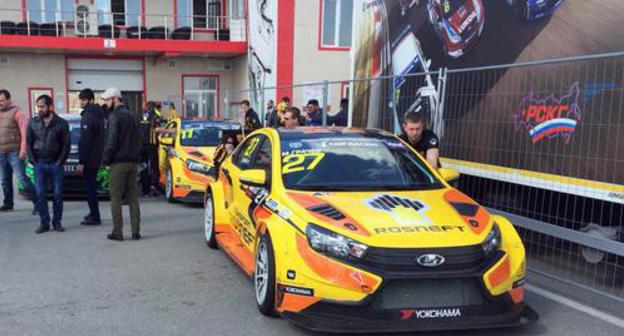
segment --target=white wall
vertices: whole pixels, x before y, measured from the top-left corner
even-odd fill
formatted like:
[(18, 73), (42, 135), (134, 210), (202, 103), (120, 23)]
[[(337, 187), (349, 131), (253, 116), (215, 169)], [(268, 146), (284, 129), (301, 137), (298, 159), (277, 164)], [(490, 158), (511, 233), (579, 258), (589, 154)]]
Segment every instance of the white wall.
[(27, 113), (29, 113), (29, 97), (28, 88), (53, 88), (56, 102), (64, 104), (62, 109), (56, 108), (61, 112), (65, 112), (66, 103), (65, 100), (65, 61), (63, 55), (42, 55), (36, 54), (4, 53), (0, 50), (0, 54), (8, 57), (8, 64), (4, 65), (0, 65), (0, 87), (10, 91), (15, 104), (22, 108)]

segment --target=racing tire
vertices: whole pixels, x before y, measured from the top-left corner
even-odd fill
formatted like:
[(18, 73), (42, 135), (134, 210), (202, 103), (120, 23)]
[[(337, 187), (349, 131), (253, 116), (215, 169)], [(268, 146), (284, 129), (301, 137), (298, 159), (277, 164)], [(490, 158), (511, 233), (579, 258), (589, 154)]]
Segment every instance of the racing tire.
[(276, 286), (276, 277), (274, 251), (272, 245), (272, 241), (268, 232), (260, 236), (256, 250), (253, 278), (254, 293), (259, 311), (264, 315), (273, 317), (278, 315), (275, 308)]
[(513, 5), (513, 11), (521, 22), (528, 21), (528, 6), (526, 2), (526, 0), (516, 0)]
[(218, 248), (217, 240), (216, 242), (215, 225), (214, 202), (211, 191), (207, 191), (205, 196), (204, 209), (204, 230), (206, 243), (209, 248), (214, 249)]
[(173, 179), (173, 175), (170, 167), (168, 167), (166, 171), (165, 191), (165, 195), (168, 202), (171, 203), (175, 203), (175, 199), (173, 195), (173, 186), (174, 182)]

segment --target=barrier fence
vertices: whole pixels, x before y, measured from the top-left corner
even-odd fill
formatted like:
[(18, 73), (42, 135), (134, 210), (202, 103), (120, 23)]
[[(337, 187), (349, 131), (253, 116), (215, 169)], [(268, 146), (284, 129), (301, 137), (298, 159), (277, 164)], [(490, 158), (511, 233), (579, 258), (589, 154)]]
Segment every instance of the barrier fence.
[[(415, 111), (424, 115), (441, 140), (442, 165), (455, 168), (461, 172), (460, 189), (496, 213), (507, 215), (516, 226), (526, 246), (530, 270), (624, 301), (624, 154), (624, 52), (466, 69), (447, 69), (410, 75), (300, 84), (291, 87), (293, 106), (301, 107), (310, 99), (317, 99), (323, 109), (325, 125), (331, 125), (344, 97), (350, 99), (348, 125), (358, 127), (377, 127), (392, 132), (400, 132), (401, 118), (406, 112)], [(280, 87), (254, 90), (222, 92), (219, 97), (223, 117), (239, 119), (238, 103), (246, 98), (259, 113), (264, 116), (266, 100), (281, 99), (275, 95)]]

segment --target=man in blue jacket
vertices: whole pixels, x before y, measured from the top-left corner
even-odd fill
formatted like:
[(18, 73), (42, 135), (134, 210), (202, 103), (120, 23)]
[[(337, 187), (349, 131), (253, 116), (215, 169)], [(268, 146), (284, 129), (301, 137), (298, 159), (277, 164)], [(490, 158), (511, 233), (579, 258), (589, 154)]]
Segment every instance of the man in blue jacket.
[(80, 138), (78, 147), (79, 151), (79, 165), (78, 170), (82, 172), (85, 184), (87, 201), (89, 209), (89, 213), (81, 224), (84, 225), (100, 225), (101, 223), (97, 193), (97, 174), (102, 164), (102, 160), (105, 137), (105, 127), (104, 114), (101, 107), (95, 103), (95, 97), (92, 89), (84, 89), (79, 94), (80, 103), (83, 110), (81, 113)]

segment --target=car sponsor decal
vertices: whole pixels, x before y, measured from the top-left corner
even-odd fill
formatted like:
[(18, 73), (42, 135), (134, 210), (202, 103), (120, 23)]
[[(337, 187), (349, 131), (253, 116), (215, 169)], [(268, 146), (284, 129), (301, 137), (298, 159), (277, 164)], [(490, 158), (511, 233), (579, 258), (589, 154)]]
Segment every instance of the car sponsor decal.
[(324, 157), (326, 153), (320, 152), (315, 153), (295, 154), (290, 154), (283, 157), (282, 160), (283, 167), (282, 168), (282, 174), (288, 174), (302, 171), (307, 170), (314, 170), (316, 167)]
[(477, 14), (476, 11), (473, 11), (462, 23), (458, 28), (458, 33), (461, 34), (465, 31), (472, 22), (477, 18)]
[(539, 142), (544, 139), (550, 140), (560, 138), (564, 140), (565, 144), (569, 144), (581, 119), (582, 114), (578, 103), (580, 94), (579, 83), (577, 82), (570, 87), (568, 93), (558, 98), (554, 93), (544, 98), (537, 96), (532, 92), (521, 101), (519, 105), (519, 110), (513, 115), (516, 132), (522, 131), (526, 131), (534, 144)]
[(420, 200), (397, 196), (394, 195), (382, 194), (369, 199), (365, 200), (366, 204), (374, 209), (390, 214), (402, 225), (427, 225), (431, 223), (431, 220), (424, 214), (430, 207)]
[(461, 309), (457, 308), (447, 308), (445, 309), (407, 309), (401, 310), (401, 320), (420, 319), (428, 319), (451, 318), (457, 318), (462, 316)]
[(374, 228), (375, 233), (380, 234), (392, 234), (415, 233), (443, 233), (449, 231), (454, 231), (465, 232), (465, 227), (458, 225), (427, 225), (425, 226), (421, 225), (416, 225), (412, 226), (393, 226), (381, 228)]
[(299, 287), (291, 286), (280, 284), (278, 284), (278, 286), (279, 290), (283, 291), (283, 292), (296, 295), (307, 296), (311, 297), (314, 296), (314, 290), (310, 288)]

